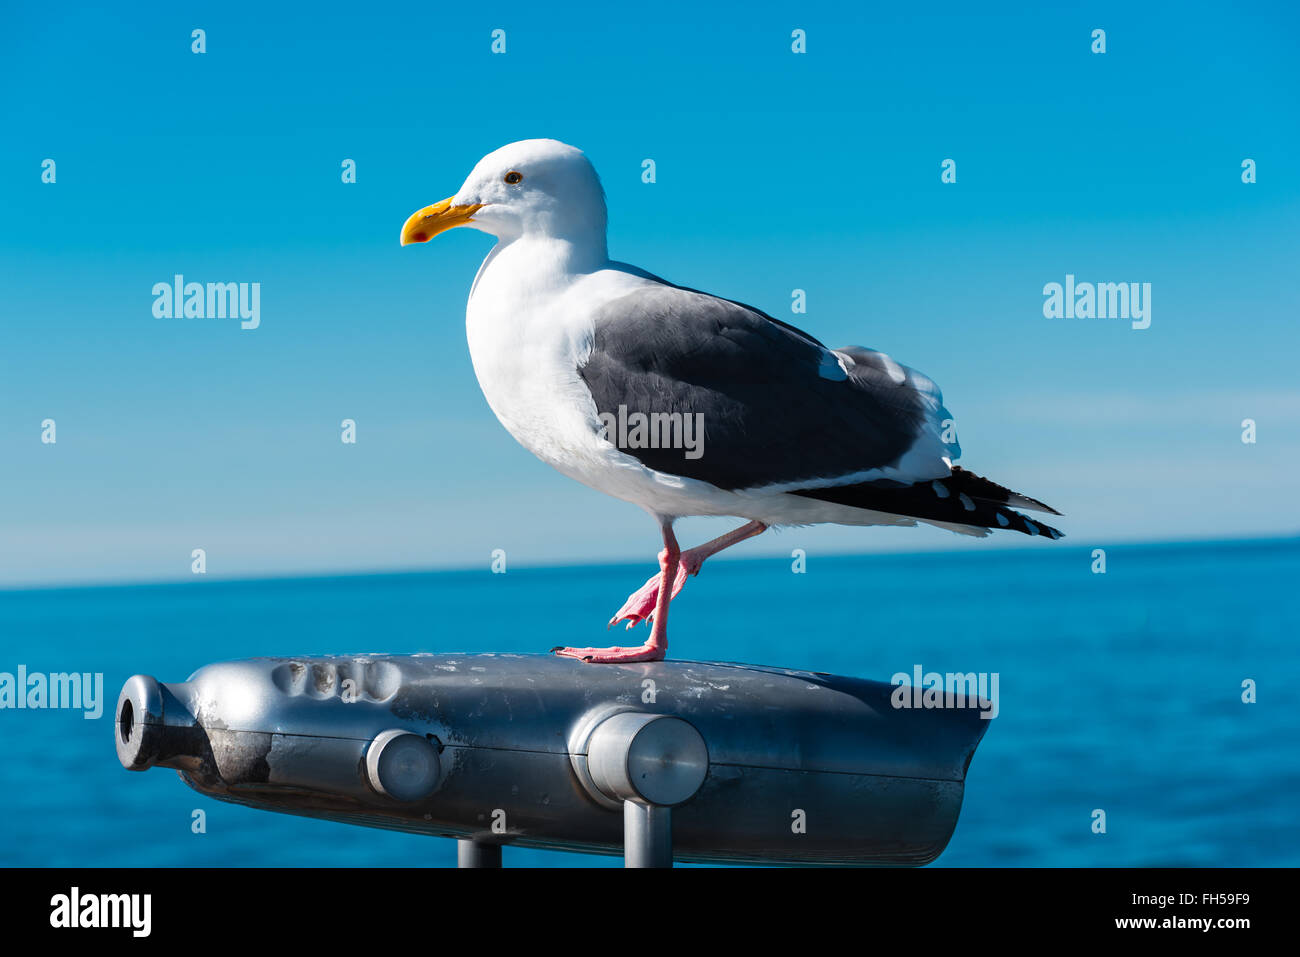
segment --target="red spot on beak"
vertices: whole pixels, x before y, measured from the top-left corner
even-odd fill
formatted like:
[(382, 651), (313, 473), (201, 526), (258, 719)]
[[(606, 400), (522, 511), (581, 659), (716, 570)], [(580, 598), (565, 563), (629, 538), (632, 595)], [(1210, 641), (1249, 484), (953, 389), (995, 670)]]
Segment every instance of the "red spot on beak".
[(417, 232), (411, 235), (411, 239), (416, 242), (424, 242), (428, 241), (429, 237), (428, 235), (422, 232)]

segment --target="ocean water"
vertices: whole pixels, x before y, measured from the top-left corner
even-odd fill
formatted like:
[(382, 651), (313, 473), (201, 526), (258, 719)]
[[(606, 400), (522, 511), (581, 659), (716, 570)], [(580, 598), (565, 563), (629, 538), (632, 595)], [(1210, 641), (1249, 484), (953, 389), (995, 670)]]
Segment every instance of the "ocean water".
[[(714, 560), (673, 603), (670, 652), (676, 658), (751, 662), (885, 679), (911, 670), (998, 672), (1001, 709), (970, 764), (961, 820), (937, 866), (1300, 865), (1300, 655), (1297, 651), (1300, 540), (1108, 548), (1106, 574), (1093, 574), (1091, 550), (1075, 546), (945, 554), (810, 558), (803, 575), (783, 559)], [(0, 672), (103, 671), (107, 701), (98, 721), (74, 711), (0, 710), (0, 862), (9, 865), (224, 865), (445, 866), (455, 862), (454, 842), (262, 812), (214, 801), (190, 791), (172, 771), (126, 772), (113, 753), (112, 709), (123, 681), (137, 671), (176, 682), (212, 661), (264, 655), (439, 651), (538, 652), (557, 644), (605, 644), (607, 616), (655, 569), (646, 565), (412, 574), (0, 592)], [(619, 865), (620, 859), (506, 848), (509, 865)], [(195, 808), (206, 811), (206, 834), (190, 832)], [(1093, 809), (1106, 811), (1106, 833), (1092, 833)], [(1256, 682), (1257, 703), (1242, 703), (1242, 682)]]

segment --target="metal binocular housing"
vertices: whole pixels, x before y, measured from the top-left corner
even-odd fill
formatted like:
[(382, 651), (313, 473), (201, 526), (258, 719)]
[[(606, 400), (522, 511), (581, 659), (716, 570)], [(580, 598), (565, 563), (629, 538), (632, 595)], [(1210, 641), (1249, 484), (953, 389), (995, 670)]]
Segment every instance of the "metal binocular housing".
[(118, 758), (126, 769), (174, 768), (189, 787), (215, 798), (267, 810), (458, 839), (462, 866), (499, 864), (502, 844), (624, 856), (630, 866), (667, 866), (673, 862), (919, 866), (937, 858), (953, 833), (961, 806), (966, 769), (988, 724), (975, 709), (898, 709), (891, 704), (893, 684), (771, 667), (682, 661), (597, 666), (548, 655), (419, 654), (256, 659), (207, 665), (185, 682), (165, 684), (143, 674), (128, 679), (120, 695), (114, 724)]

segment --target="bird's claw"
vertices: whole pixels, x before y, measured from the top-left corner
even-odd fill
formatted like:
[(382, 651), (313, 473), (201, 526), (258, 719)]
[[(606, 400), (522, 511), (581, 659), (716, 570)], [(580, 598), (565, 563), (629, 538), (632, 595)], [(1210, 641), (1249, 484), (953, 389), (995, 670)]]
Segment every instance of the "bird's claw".
[[(619, 621), (628, 620), (628, 630), (640, 622), (652, 623), (659, 596), (661, 575), (656, 573), (642, 587), (632, 594), (610, 620), (607, 629)], [(670, 598), (675, 598), (680, 591), (688, 577), (698, 572), (698, 567), (693, 567), (684, 561), (679, 564)]]

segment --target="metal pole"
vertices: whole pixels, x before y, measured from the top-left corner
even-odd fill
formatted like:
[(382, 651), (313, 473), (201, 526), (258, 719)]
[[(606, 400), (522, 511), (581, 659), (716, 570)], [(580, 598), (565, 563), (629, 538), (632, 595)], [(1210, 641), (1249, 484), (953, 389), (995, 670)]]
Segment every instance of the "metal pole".
[(626, 868), (671, 868), (673, 864), (671, 820), (671, 811), (669, 807), (645, 804), (626, 799), (623, 804), (624, 814), (624, 848)]
[(501, 845), (484, 843), (469, 839), (458, 839), (457, 868), (502, 868), (502, 854)]

